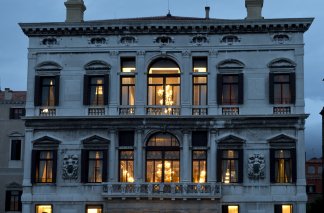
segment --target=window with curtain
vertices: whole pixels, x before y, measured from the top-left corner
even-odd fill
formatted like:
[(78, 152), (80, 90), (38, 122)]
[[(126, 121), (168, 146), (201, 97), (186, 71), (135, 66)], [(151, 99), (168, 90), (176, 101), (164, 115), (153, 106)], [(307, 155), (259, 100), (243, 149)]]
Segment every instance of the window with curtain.
[(224, 149), (218, 151), (218, 178), (221, 182), (226, 184), (233, 183), (238, 183), (242, 182), (243, 176), (243, 168), (242, 159), (243, 155), (242, 150), (234, 149)]
[(274, 207), (274, 213), (293, 213), (293, 205), (289, 204), (276, 204)]
[(35, 106), (57, 106), (59, 103), (59, 84), (60, 76), (35, 76), (35, 91), (34, 96), (35, 102)]
[(243, 86), (243, 75), (242, 73), (240, 74), (218, 74), (217, 77), (217, 86), (218, 104), (223, 105), (232, 105), (243, 104), (243, 93), (244, 95)]
[(88, 154), (88, 182), (102, 182), (103, 166), (103, 151), (89, 151)]
[(207, 104), (207, 76), (193, 76), (193, 105), (198, 106), (206, 106)]
[(134, 182), (134, 151), (132, 150), (121, 150), (119, 153), (119, 169), (120, 167), (119, 176), (119, 181), (122, 182)]
[(120, 101), (121, 105), (126, 106), (133, 106), (135, 103), (135, 77), (133, 76), (121, 76), (121, 88), (120, 95), (121, 93)]
[(99, 106), (107, 105), (108, 103), (108, 83), (109, 79), (108, 75), (100, 75), (96, 76), (90, 75), (85, 75), (84, 78), (84, 105)]
[(146, 182), (180, 182), (180, 148), (179, 144), (177, 140), (173, 135), (166, 133), (157, 133), (151, 137), (147, 143), (146, 150)]
[(39, 205), (35, 205), (36, 213), (51, 213), (53, 212), (53, 208), (52, 205), (46, 204), (43, 204)]
[(270, 73), (270, 84), (269, 82), (270, 88), (270, 102), (274, 104), (291, 104), (295, 102), (295, 73), (284, 73), (286, 74), (280, 73)]
[(205, 150), (193, 150), (192, 153), (192, 181), (195, 183), (205, 183), (207, 180), (207, 151)]
[[(55, 181), (55, 172), (57, 171), (54, 172), (56, 165), (56, 151), (50, 150), (38, 151), (37, 149), (36, 154), (36, 163), (35, 180), (38, 183), (54, 183)], [(35, 162), (31, 162), (34, 163), (35, 163)]]
[(222, 205), (222, 213), (239, 213), (239, 206), (237, 205)]
[(271, 174), (273, 182), (278, 183), (290, 183), (294, 182), (295, 173), (295, 169), (294, 162), (295, 154), (293, 150), (287, 149), (280, 149), (276, 150), (271, 150), (271, 162), (273, 162), (271, 170)]

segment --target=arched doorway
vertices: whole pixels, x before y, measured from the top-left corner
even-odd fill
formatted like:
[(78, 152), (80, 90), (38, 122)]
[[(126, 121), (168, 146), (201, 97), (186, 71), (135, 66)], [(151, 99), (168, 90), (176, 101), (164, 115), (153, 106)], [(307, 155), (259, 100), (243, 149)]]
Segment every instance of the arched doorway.
[(171, 134), (167, 133), (157, 133), (150, 137), (151, 138), (147, 141), (146, 152), (146, 182), (180, 182), (180, 148), (179, 143), (176, 137)]

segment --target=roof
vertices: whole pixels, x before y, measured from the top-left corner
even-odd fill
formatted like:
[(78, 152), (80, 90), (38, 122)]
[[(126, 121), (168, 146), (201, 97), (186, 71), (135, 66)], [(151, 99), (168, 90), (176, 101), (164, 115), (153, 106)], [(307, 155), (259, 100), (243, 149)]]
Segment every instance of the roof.
[[(13, 91), (7, 90), (9, 91), (0, 91), (0, 103), (5, 104), (22, 104), (26, 102), (26, 91)], [(8, 92), (12, 94), (11, 99), (7, 100), (5, 98), (5, 93)]]
[(236, 20), (228, 19), (221, 19), (194, 17), (189, 17), (173, 16), (169, 14), (165, 16), (144, 17), (117, 19), (98, 20), (79, 22), (59, 22), (37, 23), (20, 23), (21, 28), (27, 36), (68, 36), (89, 35), (93, 35), (140, 34), (154, 34), (152, 33), (176, 34), (183, 33), (187, 34), (194, 33), (211, 33), (215, 34), (234, 33), (253, 33), (286, 32), (303, 32), (307, 31), (313, 21), (313, 18), (297, 18), (275, 19), (240, 19)]

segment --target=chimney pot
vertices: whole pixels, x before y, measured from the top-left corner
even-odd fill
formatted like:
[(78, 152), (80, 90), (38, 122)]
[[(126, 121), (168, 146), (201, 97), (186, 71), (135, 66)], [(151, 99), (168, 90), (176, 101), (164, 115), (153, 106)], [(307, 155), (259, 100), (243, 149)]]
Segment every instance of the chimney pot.
[(85, 12), (86, 8), (84, 4), (83, 0), (68, 0), (64, 3), (66, 7), (66, 22), (83, 22), (84, 14), (84, 10)]

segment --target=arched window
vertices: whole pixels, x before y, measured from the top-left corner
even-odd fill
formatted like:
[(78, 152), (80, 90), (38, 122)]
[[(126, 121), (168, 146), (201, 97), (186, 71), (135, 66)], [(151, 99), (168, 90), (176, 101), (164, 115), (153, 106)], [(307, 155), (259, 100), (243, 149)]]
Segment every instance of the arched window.
[(172, 135), (168, 133), (156, 133), (148, 140), (146, 148), (146, 182), (180, 182), (180, 148), (178, 140)]
[[(179, 111), (172, 106), (180, 106), (180, 69), (178, 65), (172, 60), (168, 59), (159, 59), (154, 61), (149, 68), (148, 77), (148, 90), (147, 88), (148, 94), (147, 93), (148, 101), (148, 105), (152, 106), (156, 106), (155, 110), (154, 112), (148, 111), (149, 114), (179, 114)], [(168, 106), (166, 107), (158, 107), (160, 106)], [(148, 110), (153, 109), (152, 107)]]

